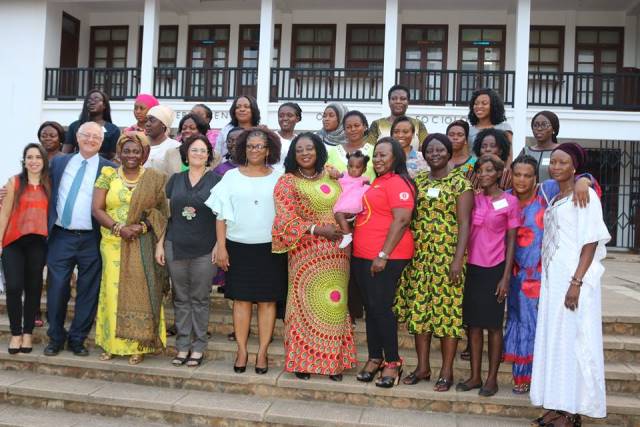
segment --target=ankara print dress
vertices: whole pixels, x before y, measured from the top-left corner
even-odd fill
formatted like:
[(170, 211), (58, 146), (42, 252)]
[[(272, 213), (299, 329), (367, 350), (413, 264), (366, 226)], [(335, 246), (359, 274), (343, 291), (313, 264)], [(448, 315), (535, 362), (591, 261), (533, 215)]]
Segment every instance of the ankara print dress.
[(340, 188), (337, 182), (325, 175), (316, 180), (309, 180), (286, 174), (279, 179), (274, 190), (276, 213), (273, 228), (273, 253), (288, 252), (289, 284), (285, 321), (285, 371), (329, 375), (334, 375), (355, 366), (357, 360), (352, 328), (347, 306), (347, 290), (349, 278), (349, 256), (347, 251), (338, 247), (339, 241), (335, 242), (307, 233), (312, 225), (334, 224), (333, 207), (340, 193)]
[(463, 193), (471, 190), (471, 185), (460, 170), (455, 169), (442, 179), (431, 179), (428, 172), (419, 173), (415, 179), (418, 190), (417, 205), (417, 214), (411, 225), (415, 240), (415, 254), (409, 265), (403, 271), (396, 294), (394, 310), (399, 322), (406, 323), (410, 334), (432, 333), (436, 337), (460, 338), (462, 329), (462, 305), (464, 285), (464, 275), (458, 284), (451, 283), (448, 273), (456, 251), (458, 231), (457, 216), (456, 210), (458, 197)]

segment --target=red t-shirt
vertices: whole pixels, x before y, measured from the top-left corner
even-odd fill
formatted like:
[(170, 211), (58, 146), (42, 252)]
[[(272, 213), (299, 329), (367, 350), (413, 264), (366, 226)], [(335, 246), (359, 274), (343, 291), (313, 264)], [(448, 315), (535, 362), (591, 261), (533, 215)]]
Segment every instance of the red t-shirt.
[[(414, 210), (414, 195), (410, 186), (404, 181), (402, 177), (393, 173), (388, 173), (375, 179), (370, 187), (363, 196), (363, 204), (364, 210), (356, 216), (353, 245), (353, 256), (369, 260), (375, 259), (382, 250), (393, 220), (392, 209), (399, 208)], [(414, 251), (414, 239), (408, 226), (397, 245), (389, 255), (389, 259), (412, 259)]]

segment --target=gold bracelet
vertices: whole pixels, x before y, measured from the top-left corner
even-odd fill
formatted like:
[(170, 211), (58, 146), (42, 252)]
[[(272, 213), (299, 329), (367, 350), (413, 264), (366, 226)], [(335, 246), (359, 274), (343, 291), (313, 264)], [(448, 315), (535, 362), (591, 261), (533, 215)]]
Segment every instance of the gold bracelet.
[(142, 234), (146, 234), (148, 232), (148, 228), (145, 222), (143, 220), (142, 222), (140, 222), (141, 227), (142, 225)]

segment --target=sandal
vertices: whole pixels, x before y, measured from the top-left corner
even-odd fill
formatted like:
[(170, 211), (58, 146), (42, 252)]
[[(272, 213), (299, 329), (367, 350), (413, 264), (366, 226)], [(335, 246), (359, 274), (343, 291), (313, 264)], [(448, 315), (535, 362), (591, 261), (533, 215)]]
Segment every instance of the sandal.
[(453, 379), (448, 379), (440, 377), (437, 381), (434, 386), (433, 390), (437, 392), (445, 392), (449, 391), (453, 383)]
[(185, 364), (189, 358), (189, 353), (188, 351), (184, 357), (180, 357), (176, 355), (171, 362), (173, 366), (177, 366), (175, 367), (181, 366)]
[(204, 352), (199, 358), (189, 357), (186, 361), (186, 366), (191, 367), (197, 367), (201, 365), (204, 359)]
[(535, 419), (531, 422), (531, 426), (536, 427), (540, 427), (545, 426), (552, 422), (561, 416), (561, 414), (559, 414), (554, 410), (549, 410), (546, 412), (541, 416)]
[(512, 393), (518, 395), (529, 393), (530, 389), (530, 384), (528, 383), (522, 383), (514, 386), (512, 390)]
[(469, 350), (465, 350), (461, 352), (460, 356), (461, 360), (470, 361), (471, 356)]
[(429, 371), (425, 376), (421, 377), (420, 378), (417, 374), (416, 376), (416, 371), (413, 372), (412, 372), (408, 375), (402, 380), (403, 384), (408, 385), (414, 385), (418, 383), (423, 380), (426, 381), (430, 381), (431, 376), (431, 372)]
[(142, 354), (135, 354), (130, 356), (128, 361), (129, 365), (136, 365), (140, 363), (144, 360), (144, 355)]
[(478, 389), (482, 387), (482, 383), (477, 384), (472, 386), (470, 386), (465, 382), (461, 382), (456, 385), (456, 391), (461, 392), (466, 392), (474, 389)]
[(111, 354), (106, 352), (104, 352), (99, 356), (99, 360), (102, 361), (108, 361), (113, 359), (114, 357), (115, 356)]
[[(356, 379), (361, 382), (371, 382), (375, 377), (377, 373), (383, 369), (384, 361), (383, 359), (369, 359), (366, 363), (362, 370), (357, 374)], [(366, 368), (368, 366), (374, 366), (375, 369), (372, 371), (367, 371)]]

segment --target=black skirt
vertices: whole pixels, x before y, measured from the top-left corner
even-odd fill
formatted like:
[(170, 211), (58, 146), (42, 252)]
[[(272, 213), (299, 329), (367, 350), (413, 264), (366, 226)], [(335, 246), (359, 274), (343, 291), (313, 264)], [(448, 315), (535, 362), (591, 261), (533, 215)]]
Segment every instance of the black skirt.
[(470, 264), (467, 264), (466, 276), (463, 300), (463, 321), (466, 326), (490, 329), (495, 329), (502, 328), (504, 319), (505, 305), (504, 301), (501, 303), (497, 303), (496, 288), (504, 273), (505, 263), (503, 262), (493, 267), (482, 267)]
[(282, 300), (287, 284), (287, 254), (275, 254), (271, 252), (272, 243), (254, 244), (245, 244), (231, 241), (227, 239), (226, 243), (230, 266), (225, 275), (225, 297), (234, 300), (256, 302), (276, 302)]

